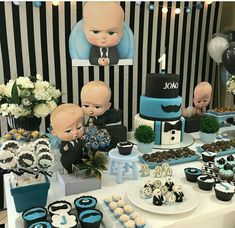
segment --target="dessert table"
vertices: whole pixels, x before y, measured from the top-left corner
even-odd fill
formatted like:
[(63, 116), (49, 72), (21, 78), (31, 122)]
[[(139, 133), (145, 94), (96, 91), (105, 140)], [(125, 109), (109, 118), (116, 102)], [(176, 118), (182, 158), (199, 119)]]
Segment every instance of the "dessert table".
[[(124, 197), (127, 202), (133, 206), (134, 210), (140, 213), (146, 220), (146, 228), (157, 228), (164, 227), (185, 228), (190, 226), (190, 228), (209, 228), (207, 227), (227, 228), (234, 227), (235, 221), (235, 196), (231, 201), (227, 202), (219, 201), (216, 197), (214, 191), (204, 191), (198, 188), (197, 183), (188, 182), (185, 177), (184, 168), (189, 167), (201, 168), (203, 163), (202, 160), (171, 166), (173, 173), (173, 178), (177, 179), (177, 183), (180, 183), (183, 190), (185, 185), (190, 190), (190, 193), (198, 197), (198, 206), (194, 209), (186, 213), (170, 215), (165, 214), (152, 213), (135, 206), (129, 201), (126, 193), (139, 181), (143, 181), (149, 177), (141, 177), (137, 180), (125, 178), (121, 184), (116, 184), (116, 176), (109, 176), (107, 171), (102, 176), (102, 188), (94, 191), (68, 196), (63, 196), (62, 193), (58, 187), (58, 184), (55, 177), (51, 182), (47, 203), (49, 204), (53, 201), (63, 199), (73, 203), (74, 199), (82, 195), (91, 195), (97, 198), (98, 202), (98, 208), (101, 209), (104, 214), (103, 223), (102, 227), (113, 228), (122, 227), (118, 221), (119, 220), (114, 219), (107, 207), (103, 202), (103, 199), (107, 196), (118, 194)], [(6, 203), (8, 211), (8, 228), (23, 228), (23, 221), (21, 217), (21, 214), (16, 212), (12, 196), (10, 192), (9, 181), (10, 174), (4, 175)], [(195, 143), (189, 148), (196, 150), (196, 146), (199, 146), (203, 144), (199, 139), (198, 133), (193, 133), (192, 135), (195, 139)], [(230, 127), (226, 127), (226, 130), (234, 129), (234, 126)]]

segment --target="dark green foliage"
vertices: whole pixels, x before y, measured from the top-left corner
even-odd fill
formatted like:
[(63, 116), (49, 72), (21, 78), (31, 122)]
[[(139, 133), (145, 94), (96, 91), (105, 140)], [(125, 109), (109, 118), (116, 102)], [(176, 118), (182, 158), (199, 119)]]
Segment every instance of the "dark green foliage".
[(12, 98), (12, 102), (19, 105), (20, 104), (20, 100), (17, 87), (16, 81), (15, 81), (12, 87), (11, 94)]
[(101, 172), (105, 170), (107, 170), (107, 168), (106, 166), (108, 162), (108, 159), (106, 155), (102, 152), (97, 151), (94, 156), (92, 152), (89, 152), (88, 159), (83, 159), (83, 163), (84, 162), (82, 165), (85, 170), (86, 168), (85, 174), (88, 176), (96, 176), (99, 180), (101, 177)]
[(154, 132), (152, 128), (150, 126), (144, 125), (140, 125), (135, 131), (135, 132), (134, 136), (135, 138), (138, 142), (148, 144), (153, 142), (155, 138)]
[(206, 115), (202, 117), (200, 121), (200, 131), (206, 133), (215, 133), (219, 131), (219, 123), (217, 118), (213, 116), (207, 115)]

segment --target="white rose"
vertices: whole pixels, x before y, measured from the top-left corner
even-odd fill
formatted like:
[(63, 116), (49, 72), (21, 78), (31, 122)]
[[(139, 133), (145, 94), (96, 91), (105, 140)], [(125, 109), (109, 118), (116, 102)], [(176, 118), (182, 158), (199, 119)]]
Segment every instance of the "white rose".
[(5, 89), (5, 96), (10, 97), (11, 97), (11, 95), (12, 87), (15, 81), (11, 79), (12, 80), (8, 80), (10, 81), (6, 84)]
[(36, 77), (38, 81), (42, 81), (43, 79), (43, 77), (39, 74), (37, 74)]
[(51, 113), (57, 106), (56, 102), (53, 100), (52, 100), (48, 102), (47, 105), (49, 109), (49, 113)]
[(39, 89), (35, 89), (34, 91), (34, 95), (36, 100), (44, 100), (48, 101), (52, 99), (51, 95), (47, 92), (47, 91)]
[(1, 84), (0, 87), (0, 94), (4, 94), (5, 92), (5, 87), (7, 87), (3, 84)]
[(35, 106), (33, 110), (34, 111), (34, 115), (37, 117), (46, 117), (49, 113), (49, 109), (47, 105), (45, 104), (39, 104)]
[(2, 116), (7, 116), (8, 114), (8, 105), (9, 104), (5, 103), (1, 105), (0, 108), (0, 112)]
[(18, 77), (16, 80), (17, 85), (21, 86), (23, 88), (34, 88), (34, 85), (32, 81), (27, 77)]
[(30, 106), (32, 103), (29, 99), (25, 98), (23, 98), (21, 102), (24, 106)]
[(49, 88), (48, 87), (50, 86), (50, 83), (46, 81), (37, 81), (35, 84), (35, 89), (41, 90), (45, 90)]

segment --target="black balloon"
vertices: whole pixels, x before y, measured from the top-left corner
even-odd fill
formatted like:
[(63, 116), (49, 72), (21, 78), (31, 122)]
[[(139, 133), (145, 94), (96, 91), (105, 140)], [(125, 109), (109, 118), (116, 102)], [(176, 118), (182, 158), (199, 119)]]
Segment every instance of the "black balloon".
[(224, 65), (224, 66), (229, 73), (233, 75), (235, 75), (235, 42), (231, 42), (233, 43), (229, 43), (228, 47), (224, 52), (222, 56), (222, 61)]

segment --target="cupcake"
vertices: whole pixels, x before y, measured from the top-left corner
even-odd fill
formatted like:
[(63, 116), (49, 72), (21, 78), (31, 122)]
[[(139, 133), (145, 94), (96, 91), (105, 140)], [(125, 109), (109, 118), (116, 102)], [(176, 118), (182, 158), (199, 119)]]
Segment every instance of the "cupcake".
[(135, 228), (135, 221), (134, 220), (130, 220), (128, 221), (123, 224), (125, 228)]
[(215, 171), (217, 171), (218, 173), (219, 169), (223, 168), (223, 167), (226, 162), (227, 161), (223, 158), (219, 158), (221, 159), (215, 161)]
[(115, 202), (110, 202), (109, 205), (110, 210), (113, 211), (117, 208), (117, 203)]
[(67, 213), (60, 213), (62, 214), (57, 214), (52, 216), (51, 221), (52, 219), (52, 224), (54, 228), (75, 228), (77, 227), (77, 223), (76, 218), (74, 215), (71, 215)]
[(79, 215), (79, 220), (83, 228), (99, 228), (100, 225), (103, 218), (103, 213), (100, 211), (96, 209), (91, 209), (83, 211)]
[(121, 155), (129, 155), (131, 153), (133, 146), (133, 144), (132, 143), (128, 141), (123, 141), (125, 142), (119, 142), (117, 145), (118, 150)]
[(228, 157), (227, 155), (227, 163), (229, 163), (232, 167), (233, 169), (235, 166), (235, 160), (233, 155), (229, 155)]
[(34, 208), (27, 209), (27, 210), (23, 212), (22, 217), (25, 223), (25, 224), (27, 227), (32, 224), (40, 221), (43, 222), (41, 221), (46, 221), (47, 215), (47, 210), (43, 207), (32, 207)]
[(50, 222), (46, 221), (39, 221), (41, 222), (37, 222), (32, 224), (27, 228), (39, 228), (37, 227), (46, 228), (52, 228), (52, 226)]
[(69, 213), (71, 211), (72, 207), (71, 203), (70, 203), (67, 201), (62, 200), (60, 201), (56, 201), (48, 205), (48, 211), (51, 217), (52, 216), (56, 214), (58, 214)]
[(202, 160), (205, 162), (214, 161), (215, 157), (216, 157), (216, 153), (208, 151), (204, 151), (206, 152), (202, 152), (201, 156), (202, 154)]
[(202, 173), (203, 172), (199, 169), (197, 168), (187, 167), (189, 168), (185, 168), (184, 170), (186, 178), (189, 182), (197, 182), (197, 177), (201, 175)]
[(172, 192), (167, 192), (167, 194), (165, 196), (165, 202), (167, 205), (171, 205), (175, 204), (176, 200), (176, 197), (174, 193)]
[(124, 213), (123, 209), (121, 208), (116, 208), (113, 212), (115, 217), (118, 218)]
[(232, 198), (234, 194), (235, 187), (232, 185), (226, 182), (223, 182), (215, 184), (214, 188), (217, 199), (221, 200), (222, 201), (230, 201)]
[(123, 208), (124, 212), (129, 215), (130, 214), (133, 212), (133, 209), (130, 205), (126, 204)]
[(138, 217), (134, 219), (136, 226), (136, 228), (143, 228), (144, 227), (146, 223), (145, 219), (141, 217)]
[(208, 175), (202, 175), (198, 177), (197, 180), (198, 185), (200, 189), (208, 191), (213, 189), (212, 188), (215, 182), (214, 178)]
[(95, 197), (89, 196), (82, 196), (78, 198), (77, 197), (74, 201), (74, 204), (76, 208), (78, 215), (83, 211), (86, 210), (91, 209), (95, 209), (97, 203), (97, 199)]
[(234, 171), (233, 173), (232, 168), (227, 162), (219, 171), (219, 175), (221, 179), (229, 181), (232, 181), (234, 176)]

